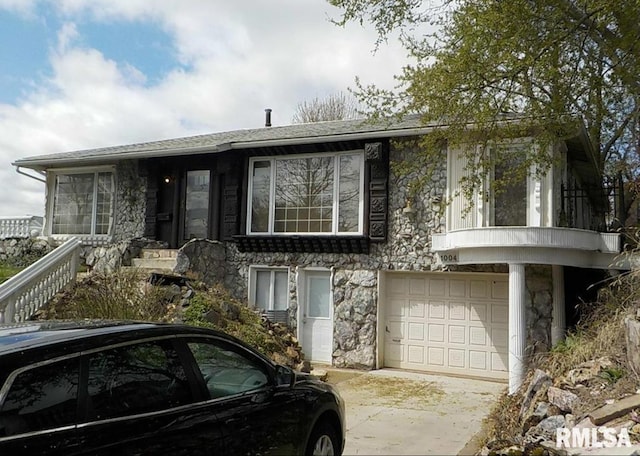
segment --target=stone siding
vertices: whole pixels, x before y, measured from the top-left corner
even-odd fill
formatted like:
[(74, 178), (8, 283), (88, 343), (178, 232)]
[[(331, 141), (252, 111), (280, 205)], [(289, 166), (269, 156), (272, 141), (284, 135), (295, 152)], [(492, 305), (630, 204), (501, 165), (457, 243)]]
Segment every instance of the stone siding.
[(146, 206), (146, 193), (147, 181), (146, 177), (140, 175), (139, 169), (136, 161), (127, 161), (118, 163), (116, 170), (116, 180), (117, 190), (116, 192), (114, 230), (113, 242), (119, 242), (141, 237), (144, 235), (145, 216)]
[(333, 283), (333, 297), (335, 305), (334, 314), (334, 366), (341, 367), (370, 368), (375, 367), (376, 355), (376, 337), (378, 296), (377, 292), (378, 274), (374, 271), (357, 271), (340, 270), (335, 273)]
[(551, 332), (553, 297), (553, 287), (552, 266), (534, 265), (528, 265), (525, 269), (525, 276), (527, 292), (527, 306), (526, 310), (527, 332), (527, 354), (531, 355), (549, 350), (551, 346)]

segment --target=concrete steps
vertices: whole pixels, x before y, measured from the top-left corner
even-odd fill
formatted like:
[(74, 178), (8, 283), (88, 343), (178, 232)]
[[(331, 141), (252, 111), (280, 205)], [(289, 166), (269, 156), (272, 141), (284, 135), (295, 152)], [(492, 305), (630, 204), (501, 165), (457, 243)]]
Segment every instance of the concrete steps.
[(140, 270), (151, 272), (172, 273), (177, 264), (177, 250), (169, 249), (142, 249), (142, 250), (138, 258), (133, 258), (131, 267)]

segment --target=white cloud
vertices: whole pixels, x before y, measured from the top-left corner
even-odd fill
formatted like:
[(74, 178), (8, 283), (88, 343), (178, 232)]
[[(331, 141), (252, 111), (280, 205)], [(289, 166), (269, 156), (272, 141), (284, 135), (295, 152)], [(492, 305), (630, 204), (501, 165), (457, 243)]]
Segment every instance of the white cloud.
[[(381, 48), (376, 56), (371, 55), (376, 37), (372, 31), (355, 25), (340, 28), (328, 22), (327, 15), (338, 15), (324, 0), (236, 0), (62, 0), (50, 1), (63, 14), (64, 23), (58, 33), (58, 43), (50, 53), (51, 76), (39, 82), (22, 100), (13, 105), (0, 105), (0, 215), (42, 214), (44, 210), (44, 185), (15, 173), (11, 161), (28, 156), (240, 128), (261, 127), (264, 121), (264, 107), (273, 108), (273, 124), (289, 124), (298, 102), (347, 90), (359, 75), (364, 82), (390, 87), (395, 73), (406, 63), (404, 51), (396, 44)], [(100, 50), (78, 46), (82, 39), (75, 24), (88, 17), (95, 21), (153, 21), (171, 36), (183, 66), (178, 65), (160, 80), (150, 78), (132, 63), (109, 61)], [(33, 10), (29, 2), (0, 0), (0, 8), (19, 8), (25, 14)]]

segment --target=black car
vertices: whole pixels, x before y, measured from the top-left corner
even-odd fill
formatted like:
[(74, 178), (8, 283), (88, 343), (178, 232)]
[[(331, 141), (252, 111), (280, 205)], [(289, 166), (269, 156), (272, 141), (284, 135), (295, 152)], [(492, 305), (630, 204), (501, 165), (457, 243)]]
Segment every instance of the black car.
[(330, 385), (272, 362), (235, 338), (213, 330), (183, 325), (121, 322), (63, 322), (47, 321), (0, 327), (0, 455), (183, 455), (314, 454), (339, 455), (343, 451), (345, 430), (343, 400)]

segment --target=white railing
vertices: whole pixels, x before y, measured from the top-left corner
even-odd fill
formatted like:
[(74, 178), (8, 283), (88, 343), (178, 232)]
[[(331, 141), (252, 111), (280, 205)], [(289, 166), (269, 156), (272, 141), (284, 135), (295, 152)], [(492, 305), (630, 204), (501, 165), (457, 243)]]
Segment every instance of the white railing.
[(43, 217), (33, 216), (24, 216), (10, 217), (2, 216), (0, 219), (0, 239), (15, 238), (27, 238), (40, 235), (42, 231), (43, 221)]
[(523, 227), (485, 227), (457, 230), (433, 235), (432, 240), (433, 251), (442, 251), (466, 248), (499, 247), (520, 247), (568, 249), (591, 251), (618, 254), (621, 246), (619, 233), (604, 233), (573, 228), (553, 227)]
[(53, 298), (56, 293), (75, 280), (79, 262), (79, 256), (81, 243), (77, 238), (71, 238), (44, 257), (0, 285), (0, 324), (4, 323), (21, 322), (29, 319), (37, 310), (41, 308)]

